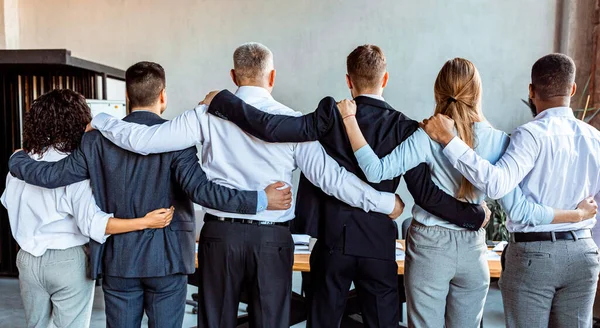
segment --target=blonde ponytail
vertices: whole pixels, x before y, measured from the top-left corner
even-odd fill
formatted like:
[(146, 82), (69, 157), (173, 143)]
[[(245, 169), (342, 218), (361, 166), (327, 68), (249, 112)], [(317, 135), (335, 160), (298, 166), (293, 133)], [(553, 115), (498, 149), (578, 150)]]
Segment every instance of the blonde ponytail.
[[(467, 60), (462, 58), (455, 58), (446, 62), (439, 73), (434, 86), (434, 94), (436, 102), (435, 112), (449, 116), (454, 120), (459, 138), (472, 148), (474, 147), (475, 139), (473, 127), (473, 123), (480, 120), (479, 106), (481, 97), (481, 82), (479, 74), (474, 64)], [(474, 186), (463, 176), (457, 197), (463, 199), (474, 194)]]

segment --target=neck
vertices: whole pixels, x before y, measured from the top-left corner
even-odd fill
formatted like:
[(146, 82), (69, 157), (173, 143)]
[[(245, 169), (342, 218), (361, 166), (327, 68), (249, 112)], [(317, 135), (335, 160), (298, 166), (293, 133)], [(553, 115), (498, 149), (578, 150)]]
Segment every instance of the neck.
[(152, 106), (150, 107), (139, 107), (131, 108), (131, 110), (132, 112), (137, 111), (148, 111), (156, 114), (160, 116), (161, 115), (161, 111), (160, 107), (156, 106)]
[(250, 82), (245, 82), (238, 84), (238, 88), (241, 87), (246, 86), (259, 87), (271, 92), (271, 89), (267, 83), (256, 81), (248, 81)]
[(539, 114), (544, 111), (551, 108), (562, 107), (570, 107), (570, 105), (571, 97), (555, 97), (555, 98), (548, 100), (541, 101), (536, 104), (537, 114)]
[(375, 89), (368, 89), (362, 90), (352, 89), (351, 92), (353, 98), (355, 98), (358, 96), (367, 94), (372, 95), (382, 96), (383, 92), (383, 88), (377, 88)]

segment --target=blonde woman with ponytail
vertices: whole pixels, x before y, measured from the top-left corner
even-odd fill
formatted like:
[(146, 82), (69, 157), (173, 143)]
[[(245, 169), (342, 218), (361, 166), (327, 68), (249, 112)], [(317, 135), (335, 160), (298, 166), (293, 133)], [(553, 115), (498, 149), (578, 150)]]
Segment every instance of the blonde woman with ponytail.
[[(407, 240), (405, 275), (409, 327), (420, 327), (475, 328), (479, 326), (489, 285), (489, 273), (485, 231), (482, 226), (479, 230), (467, 230), (429, 213), (415, 204), (413, 208), (413, 219)], [(344, 100), (338, 104), (351, 144), (359, 165), (369, 181), (375, 183), (401, 175), (422, 162), (427, 163), (430, 168), (433, 181), (443, 190), (459, 199), (464, 199), (472, 203), (482, 203), (485, 194), (477, 189), (452, 167), (438, 143), (431, 140), (423, 130), (419, 129), (384, 158), (380, 159), (367, 144), (354, 117), (357, 108), (352, 101)], [(450, 116), (456, 123), (456, 134), (482, 157), (493, 163), (501, 157), (510, 140), (504, 132), (494, 129), (484, 118), (481, 107), (482, 88), (480, 76), (474, 64), (465, 59), (456, 58), (447, 61), (440, 71), (434, 84), (435, 112)], [(595, 204), (587, 200), (582, 201), (577, 210), (557, 210), (527, 201), (518, 187), (499, 201), (512, 220), (536, 224), (544, 224), (579, 221), (595, 216)]]

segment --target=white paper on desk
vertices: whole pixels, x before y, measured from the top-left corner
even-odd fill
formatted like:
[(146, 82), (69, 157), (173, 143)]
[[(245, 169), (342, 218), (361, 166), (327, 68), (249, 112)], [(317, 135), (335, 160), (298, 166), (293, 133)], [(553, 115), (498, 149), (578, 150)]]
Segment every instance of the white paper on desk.
[(309, 245), (310, 238), (312, 238), (308, 235), (304, 234), (292, 234), (292, 237), (295, 245)]
[(496, 252), (492, 250), (488, 250), (487, 255), (487, 259), (493, 261), (500, 261), (501, 257), (501, 256), (496, 253)]
[(405, 252), (402, 250), (396, 249), (396, 261), (404, 261), (405, 259)]
[(396, 249), (403, 249), (402, 243), (398, 242), (396, 242)]
[(508, 243), (505, 241), (500, 241), (492, 250), (495, 252), (500, 252), (504, 251), (504, 249)]
[(294, 254), (310, 254), (309, 246), (305, 245), (295, 245)]

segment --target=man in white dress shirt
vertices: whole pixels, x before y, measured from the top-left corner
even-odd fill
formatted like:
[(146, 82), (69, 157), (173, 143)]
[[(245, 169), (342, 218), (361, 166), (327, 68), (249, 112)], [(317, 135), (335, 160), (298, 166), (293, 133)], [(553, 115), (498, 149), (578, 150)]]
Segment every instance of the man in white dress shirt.
[[(568, 56), (560, 54), (550, 54), (539, 59), (532, 68), (529, 90), (530, 104), (536, 119), (517, 128), (512, 134), (510, 144), (502, 158), (494, 165), (483, 159), (453, 134), (454, 121), (444, 116), (438, 116), (426, 121), (424, 127), (430, 137), (445, 146), (444, 153), (453, 165), (457, 169), (480, 190), (484, 190), (490, 198), (501, 198), (519, 184), (525, 195), (533, 201), (556, 208), (575, 208), (579, 200), (591, 196), (600, 202), (600, 132), (589, 125), (575, 118), (569, 104), (576, 90), (575, 79), (575, 64)], [(592, 237), (591, 230), (596, 224), (596, 218), (575, 223), (540, 225), (523, 225), (508, 221), (508, 228), (511, 233), (510, 242), (505, 253), (505, 265), (501, 280), (501, 284), (507, 327), (592, 327), (592, 309), (600, 267), (598, 249)]]
[[(278, 181), (292, 185), (292, 171), (299, 167), (309, 180), (328, 194), (367, 211), (375, 211), (397, 217), (401, 212), (403, 206), (395, 195), (377, 191), (338, 165), (317, 142), (293, 144), (289, 143), (273, 144), (263, 142), (247, 135), (232, 123), (207, 114), (207, 106), (200, 106), (181, 115), (169, 122), (151, 127), (126, 123), (106, 115), (98, 115), (92, 123), (104, 136), (125, 149), (142, 154), (165, 152), (186, 148), (196, 144), (202, 144), (202, 165), (209, 179), (233, 188), (254, 188)], [(198, 259), (200, 274), (199, 327), (235, 327), (241, 291), (246, 291), (249, 296), (249, 310), (251, 327), (289, 327), (289, 318), (294, 244), (289, 229), (289, 221), (294, 218), (294, 205), (288, 211), (269, 211), (254, 215), (231, 214), (208, 209), (200, 239)], [(248, 103), (266, 112), (297, 116), (301, 115), (274, 100), (271, 94), (275, 79), (272, 52), (262, 44), (248, 43), (237, 48), (234, 54), (234, 68), (230, 74), (238, 88), (236, 95)]]

